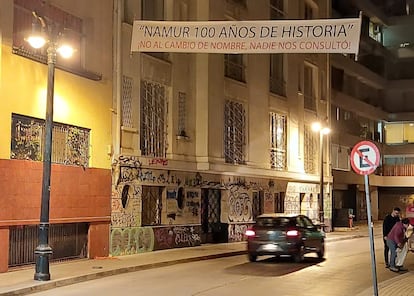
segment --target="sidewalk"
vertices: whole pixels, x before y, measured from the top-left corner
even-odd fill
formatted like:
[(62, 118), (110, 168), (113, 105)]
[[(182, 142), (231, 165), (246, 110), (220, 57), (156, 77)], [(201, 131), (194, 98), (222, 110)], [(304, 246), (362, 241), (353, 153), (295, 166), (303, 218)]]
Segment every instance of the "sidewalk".
[[(180, 248), (158, 251), (126, 256), (104, 258), (102, 259), (89, 259), (50, 264), (50, 268), (51, 280), (43, 282), (33, 280), (34, 272), (34, 266), (23, 269), (12, 271), (5, 273), (0, 273), (0, 295), (25, 295), (58, 287), (118, 274), (195, 261), (212, 259), (245, 254), (245, 242), (239, 242), (235, 243), (207, 244), (196, 247)], [(362, 225), (352, 229), (344, 228), (336, 228), (334, 232), (327, 233), (326, 242), (369, 236), (368, 227)], [(397, 279), (405, 279), (406, 287), (409, 281), (414, 279), (414, 273), (407, 273), (393, 279), (393, 284), (399, 288), (403, 285)], [(381, 295), (405, 295), (403, 294), (395, 294), (395, 288), (386, 293), (385, 292), (389, 287), (387, 283), (386, 288), (381, 289)], [(380, 225), (374, 225), (374, 235), (381, 235)], [(367, 294), (360, 295), (373, 295), (367, 291)], [(404, 291), (410, 291), (405, 287)], [(410, 280), (406, 278), (410, 276)]]

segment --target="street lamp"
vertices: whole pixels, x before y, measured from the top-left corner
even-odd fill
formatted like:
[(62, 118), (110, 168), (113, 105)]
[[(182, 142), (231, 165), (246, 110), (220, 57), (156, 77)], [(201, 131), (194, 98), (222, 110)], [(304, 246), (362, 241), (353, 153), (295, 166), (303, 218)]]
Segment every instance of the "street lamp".
[[(47, 63), (48, 67), (47, 90), (46, 106), (45, 127), (45, 141), (43, 153), (43, 169), (42, 186), (41, 207), (38, 239), (40, 244), (35, 248), (36, 262), (36, 271), (34, 275), (34, 280), (45, 281), (50, 280), (49, 265), (49, 257), (52, 253), (52, 248), (48, 245), (49, 233), (49, 216), (50, 194), (51, 161), (52, 143), (53, 119), (54, 83), (54, 78), (57, 53), (61, 51), (57, 44), (58, 34), (51, 25), (47, 24), (44, 18), (33, 12), (34, 21), (33, 26), (33, 35), (26, 39), (33, 48), (40, 48), (47, 44)], [(71, 51), (66, 48), (66, 54)]]
[(330, 133), (330, 128), (326, 127), (323, 127), (320, 122), (314, 122), (312, 125), (312, 130), (315, 132), (319, 132), (319, 149), (320, 171), (320, 208), (320, 222), (323, 226), (324, 224), (324, 152), (324, 135), (326, 135)]

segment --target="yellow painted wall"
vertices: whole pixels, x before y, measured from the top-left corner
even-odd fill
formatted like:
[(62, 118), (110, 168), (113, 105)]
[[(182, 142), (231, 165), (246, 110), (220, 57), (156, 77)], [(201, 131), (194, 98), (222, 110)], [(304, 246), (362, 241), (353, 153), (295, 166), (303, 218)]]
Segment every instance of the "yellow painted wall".
[[(90, 145), (90, 167), (105, 168), (110, 168), (110, 157), (107, 153), (108, 147), (111, 143), (111, 113), (110, 109), (112, 104), (112, 84), (110, 80), (94, 81), (56, 69), (55, 76), (54, 121), (78, 126), (91, 129)], [(0, 158), (10, 159), (11, 119), (11, 114), (15, 113), (44, 119), (46, 108), (47, 66), (19, 56), (12, 53), (11, 47), (3, 44), (1, 50), (1, 76), (0, 92), (1, 96), (0, 119)]]

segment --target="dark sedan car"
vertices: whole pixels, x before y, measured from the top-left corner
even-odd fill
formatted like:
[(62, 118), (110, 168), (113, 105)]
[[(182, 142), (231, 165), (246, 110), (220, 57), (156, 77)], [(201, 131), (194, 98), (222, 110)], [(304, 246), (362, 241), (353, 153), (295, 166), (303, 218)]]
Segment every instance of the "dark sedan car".
[(316, 253), (319, 258), (323, 258), (325, 250), (325, 233), (318, 228), (307, 216), (301, 215), (271, 214), (264, 214), (256, 218), (256, 223), (250, 228), (246, 230), (248, 256), (250, 261), (254, 262), (259, 255), (273, 255), (280, 256), (287, 255), (291, 256), (295, 262), (303, 262), (305, 253)]

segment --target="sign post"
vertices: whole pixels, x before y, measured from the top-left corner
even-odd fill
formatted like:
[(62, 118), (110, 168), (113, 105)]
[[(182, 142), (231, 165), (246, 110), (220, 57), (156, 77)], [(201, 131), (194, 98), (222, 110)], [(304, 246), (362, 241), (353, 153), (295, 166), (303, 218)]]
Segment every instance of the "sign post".
[(368, 175), (375, 171), (379, 164), (380, 154), (378, 149), (376, 145), (369, 141), (361, 141), (355, 145), (351, 152), (350, 159), (352, 168), (357, 174), (364, 175), (365, 187), (366, 199), (368, 222), (369, 235), (370, 239), (370, 243), (372, 267), (372, 273), (374, 292), (374, 296), (378, 296), (378, 292), (377, 279), (376, 269), (375, 250), (374, 245), (373, 226), (371, 212), (371, 205), (370, 201), (369, 182)]

